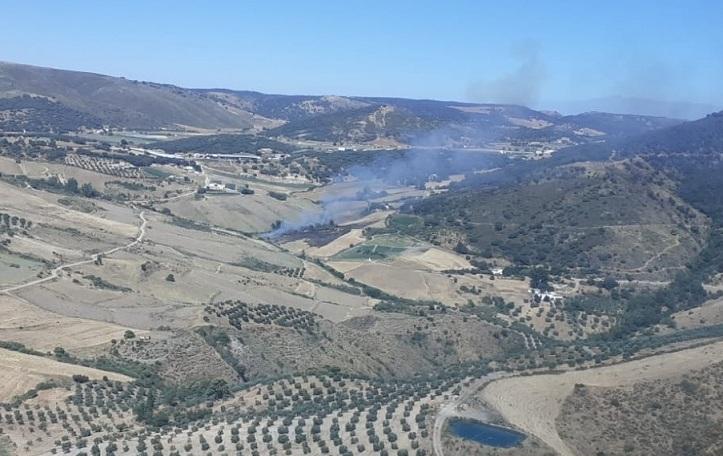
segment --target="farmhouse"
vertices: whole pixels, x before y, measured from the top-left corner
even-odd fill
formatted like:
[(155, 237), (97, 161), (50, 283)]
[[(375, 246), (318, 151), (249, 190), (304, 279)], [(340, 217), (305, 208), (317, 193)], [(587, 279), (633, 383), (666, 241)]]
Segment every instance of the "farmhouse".
[(545, 291), (538, 289), (534, 288), (529, 290), (533, 297), (536, 302), (547, 302), (555, 304), (561, 304), (563, 301), (563, 297), (555, 292), (553, 291)]
[(215, 192), (225, 192), (227, 191), (226, 187), (222, 184), (217, 182), (211, 182), (206, 186), (206, 190), (208, 191)]

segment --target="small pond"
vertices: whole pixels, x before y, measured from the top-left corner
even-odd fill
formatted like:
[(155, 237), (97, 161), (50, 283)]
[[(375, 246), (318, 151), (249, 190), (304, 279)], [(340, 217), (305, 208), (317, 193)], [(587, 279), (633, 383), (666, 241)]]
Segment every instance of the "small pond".
[(459, 437), (477, 442), (481, 444), (495, 447), (506, 448), (517, 446), (525, 439), (525, 435), (516, 431), (497, 426), (487, 424), (477, 421), (457, 419), (450, 420), (449, 428), (453, 434)]

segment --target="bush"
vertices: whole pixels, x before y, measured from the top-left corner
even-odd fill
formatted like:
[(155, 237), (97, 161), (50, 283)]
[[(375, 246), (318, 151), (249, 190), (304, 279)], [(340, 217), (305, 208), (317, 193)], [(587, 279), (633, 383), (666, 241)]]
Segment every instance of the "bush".
[(269, 191), (269, 196), (281, 201), (286, 201), (288, 197), (287, 193), (273, 191)]

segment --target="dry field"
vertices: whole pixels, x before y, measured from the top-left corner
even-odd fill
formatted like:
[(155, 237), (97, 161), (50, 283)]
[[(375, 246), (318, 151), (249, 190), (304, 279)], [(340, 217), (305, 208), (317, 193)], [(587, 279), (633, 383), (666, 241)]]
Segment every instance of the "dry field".
[(22, 189), (0, 182), (0, 191), (4, 196), (0, 204), (0, 211), (20, 215), (33, 222), (33, 227), (27, 236), (18, 236), (10, 242), (9, 250), (14, 251), (14, 245), (18, 245), (18, 252), (41, 258), (58, 260), (65, 254), (71, 257), (81, 256), (83, 252), (99, 252), (129, 242), (137, 233), (137, 216), (131, 224), (125, 220), (114, 220), (106, 212), (85, 213), (69, 209), (58, 203), (56, 196), (44, 192)]
[(637, 383), (679, 377), (689, 371), (703, 368), (717, 362), (723, 361), (723, 342), (717, 342), (712, 344), (659, 355), (614, 365), (553, 375), (537, 375), (509, 378), (492, 382), (482, 390), (480, 397), (503, 416), (506, 421), (525, 432), (535, 436), (563, 456), (574, 456), (575, 454), (558, 433), (556, 421), (560, 413), (563, 402), (573, 392), (576, 384), (603, 387), (615, 387), (632, 386)]
[(672, 317), (676, 323), (676, 328), (681, 329), (688, 329), (716, 325), (723, 323), (723, 298), (716, 298), (708, 301), (698, 307), (688, 310), (677, 312)]
[(347, 233), (337, 238), (331, 242), (319, 248), (307, 248), (306, 253), (311, 256), (322, 258), (329, 258), (344, 250), (364, 242), (366, 239), (363, 235), (363, 229), (352, 229)]
[(62, 347), (70, 351), (107, 344), (113, 339), (122, 339), (124, 331), (129, 328), (89, 319), (70, 317), (44, 310), (21, 299), (12, 296), (0, 295), (0, 340), (21, 342), (28, 347), (41, 351), (51, 351), (56, 347)]
[[(80, 185), (87, 183), (92, 185), (96, 190), (114, 195), (123, 193), (132, 196), (143, 196), (143, 199), (155, 199), (162, 198), (168, 193), (182, 192), (195, 189), (193, 181), (183, 184), (181, 179), (188, 174), (189, 178), (194, 176), (172, 167), (157, 167), (165, 174), (173, 175), (177, 178), (177, 182), (169, 182), (150, 177), (138, 178), (128, 178), (105, 174), (82, 168), (65, 164), (33, 161), (24, 161), (18, 164), (14, 160), (4, 157), (0, 157), (0, 173), (12, 175), (24, 175), (31, 178), (47, 178), (53, 176), (58, 177), (63, 183), (72, 178), (76, 179)], [(140, 191), (128, 189), (118, 183), (143, 184), (146, 188)], [(150, 187), (155, 187), (154, 191), (149, 190)], [(141, 173), (137, 169), (136, 175)]]
[(376, 198), (372, 201), (396, 201), (405, 198), (425, 195), (426, 191), (417, 189), (411, 186), (407, 186), (391, 187), (382, 181), (377, 180), (360, 181), (353, 179), (340, 182), (336, 182), (322, 187), (318, 187), (298, 195), (303, 196), (315, 201), (321, 201), (330, 199), (332, 194), (334, 199), (338, 199), (353, 200), (357, 198), (357, 193), (364, 190), (365, 186), (374, 189), (383, 189), (387, 192), (387, 196)]
[[(477, 304), (484, 296), (498, 296), (521, 306), (529, 296), (529, 285), (526, 281), (502, 278), (492, 280), (488, 276), (468, 274), (447, 274), (444, 270), (456, 270), (472, 268), (470, 264), (463, 256), (451, 251), (432, 246), (412, 244), (409, 248), (399, 251), (384, 259), (365, 257), (360, 254), (350, 257), (343, 251), (327, 262), (328, 265), (359, 282), (378, 288), (388, 293), (409, 299), (437, 301), (452, 306), (467, 304), (470, 300)], [(416, 284), (411, 288), (408, 284)]]
[(39, 383), (51, 379), (67, 379), (76, 374), (84, 375), (94, 379), (100, 379), (106, 377), (112, 380), (123, 381), (131, 381), (129, 377), (118, 374), (56, 361), (51, 359), (0, 349), (0, 401), (8, 401), (17, 395), (22, 394), (34, 387)]
[(173, 214), (184, 218), (206, 223), (225, 228), (248, 233), (270, 231), (272, 224), (278, 220), (294, 222), (306, 217), (311, 218), (311, 214), (320, 212), (320, 208), (305, 199), (290, 197), (285, 201), (280, 201), (260, 192), (252, 195), (230, 194), (217, 195), (207, 194), (201, 199), (195, 198), (171, 201), (160, 206), (169, 209)]
[[(64, 270), (58, 279), (19, 290), (17, 294), (29, 306), (41, 307), (49, 315), (74, 319), (55, 324), (68, 328), (62, 331), (64, 342), (86, 332), (91, 340), (98, 334), (106, 335), (105, 343), (124, 328), (151, 329), (162, 325), (184, 328), (199, 324), (203, 305), (213, 300), (240, 299), (252, 302), (268, 302), (314, 311), (335, 322), (368, 313), (373, 303), (366, 298), (353, 295), (292, 275), (309, 268), (311, 279), (334, 285), (340, 282), (329, 273), (259, 240), (200, 229), (189, 229), (174, 225), (169, 217), (148, 212), (148, 228), (143, 243), (127, 251), (120, 251), (103, 258), (102, 264), (90, 263)], [(55, 265), (86, 259), (90, 253), (127, 244), (137, 233), (138, 217), (132, 209), (103, 202), (94, 202), (99, 209), (91, 213), (80, 212), (59, 204), (57, 196), (43, 192), (30, 192), (0, 183), (10, 197), (0, 203), (0, 210), (24, 215), (35, 224), (31, 233), (14, 237), (0, 265), (15, 273), (2, 276), (8, 286), (29, 281), (44, 268), (39, 259)], [(35, 340), (28, 325), (21, 322), (13, 325), (24, 328), (23, 332), (5, 333), (28, 341)], [(43, 337), (37, 338), (38, 347), (47, 347)], [(16, 255), (32, 255), (39, 260), (32, 261)], [(77, 341), (67, 345), (81, 347), (86, 343)]]
[[(200, 312), (204, 304), (214, 300), (237, 299), (252, 302), (269, 302), (314, 311), (333, 321), (338, 321), (370, 312), (371, 306), (367, 299), (291, 276), (292, 271), (304, 270), (304, 262), (300, 259), (249, 239), (204, 231), (190, 230), (166, 223), (165, 217), (150, 215), (145, 243), (127, 252), (120, 252), (104, 259), (102, 264), (87, 264), (68, 271), (58, 280), (19, 291), (23, 298), (49, 311), (71, 316), (77, 316), (140, 329), (152, 329), (162, 324), (182, 329), (200, 323)], [(315, 272), (320, 277), (329, 276), (321, 273)], [(101, 279), (98, 283), (93, 282), (94, 277)], [(169, 274), (173, 276), (173, 281), (168, 280)]]

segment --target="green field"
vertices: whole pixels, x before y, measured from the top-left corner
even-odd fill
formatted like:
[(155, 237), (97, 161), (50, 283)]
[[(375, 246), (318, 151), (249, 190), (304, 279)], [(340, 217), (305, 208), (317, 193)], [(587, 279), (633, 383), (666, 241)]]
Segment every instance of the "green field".
[(172, 174), (157, 168), (156, 168), (148, 166), (147, 167), (143, 167), (142, 170), (145, 174), (152, 178), (165, 179), (170, 176), (172, 175)]
[(419, 246), (420, 244), (412, 239), (394, 235), (382, 235), (374, 238), (364, 243), (343, 251), (334, 256), (334, 260), (366, 260), (370, 259), (381, 260), (392, 258), (397, 256), (412, 248)]

